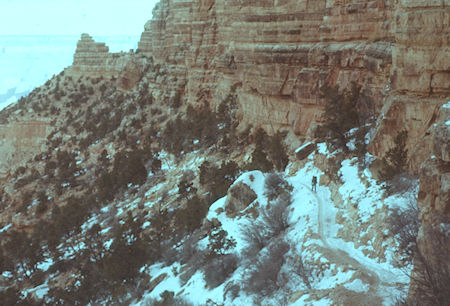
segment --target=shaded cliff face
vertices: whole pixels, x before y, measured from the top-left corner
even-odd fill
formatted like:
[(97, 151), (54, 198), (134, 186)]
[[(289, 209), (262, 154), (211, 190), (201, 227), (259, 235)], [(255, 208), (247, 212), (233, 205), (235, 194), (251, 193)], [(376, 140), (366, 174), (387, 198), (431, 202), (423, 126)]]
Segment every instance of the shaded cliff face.
[[(417, 240), (420, 256), (417, 261), (415, 270), (413, 274), (410, 293), (411, 301), (426, 301), (430, 304), (444, 304), (448, 302), (447, 284), (450, 277), (450, 263), (448, 259), (450, 252), (450, 148), (449, 141), (450, 135), (450, 101), (439, 110), (439, 118), (432, 128), (432, 151), (433, 155), (422, 164), (420, 170), (420, 186), (418, 198), (421, 226)], [(430, 292), (439, 294), (431, 295), (433, 299), (429, 299)]]
[(308, 130), (320, 121), (323, 105), (320, 96), (320, 87), (326, 83), (347, 89), (352, 81), (358, 83), (365, 94), (371, 96), (380, 117), (370, 148), (371, 153), (382, 157), (391, 145), (397, 131), (406, 128), (410, 131), (408, 147), (411, 154), (410, 167), (416, 171), (429, 152), (422, 143), (430, 145), (429, 128), (436, 116), (437, 109), (444, 101), (450, 90), (449, 35), (449, 9), (446, 3), (441, 1), (321, 1), (243, 1), (205, 0), (201, 1), (161, 1), (154, 11), (154, 18), (146, 24), (139, 46), (139, 52), (151, 54), (157, 62), (168, 64), (169, 73), (177, 77), (176, 87), (181, 85), (189, 103), (212, 101), (216, 106), (228, 93), (231, 86), (236, 85), (243, 123), (265, 127), (270, 133), (284, 126), (301, 135), (308, 135)]

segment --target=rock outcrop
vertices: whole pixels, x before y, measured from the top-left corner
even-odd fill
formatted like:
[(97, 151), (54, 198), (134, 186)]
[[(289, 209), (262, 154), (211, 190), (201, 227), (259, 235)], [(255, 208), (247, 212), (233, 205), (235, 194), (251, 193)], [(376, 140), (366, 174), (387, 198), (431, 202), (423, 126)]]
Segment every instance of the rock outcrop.
[[(415, 301), (423, 301), (427, 294), (437, 292), (431, 292), (438, 289), (441, 298), (445, 298), (445, 293), (450, 275), (450, 263), (448, 259), (450, 252), (450, 147), (449, 143), (450, 135), (450, 102), (440, 109), (440, 118), (433, 128), (432, 146), (433, 154), (422, 165), (420, 169), (420, 186), (418, 198), (421, 225), (417, 241), (421, 256), (416, 262), (416, 270), (413, 274), (410, 294), (410, 298)], [(437, 300), (433, 303), (440, 304), (444, 300)]]
[(34, 156), (36, 152), (42, 151), (42, 144), (43, 146), (50, 131), (50, 123), (43, 121), (32, 120), (34, 121), (18, 122), (4, 125), (0, 125), (0, 177), (5, 177), (9, 172), (11, 165), (19, 165), (28, 159)]
[(249, 186), (242, 182), (239, 182), (235, 184), (228, 190), (227, 199), (225, 206), (226, 213), (228, 217), (234, 217), (239, 214), (242, 210), (246, 209), (257, 197), (256, 193), (252, 190)]
[(93, 78), (98, 77), (102, 77), (117, 78), (117, 85), (121, 88), (128, 90), (134, 87), (141, 79), (145, 70), (151, 61), (143, 55), (136, 55), (133, 53), (109, 53), (109, 48), (103, 43), (95, 42), (89, 35), (84, 33), (78, 43), (74, 57), (73, 65), (67, 69), (67, 75), (74, 77), (88, 76)]

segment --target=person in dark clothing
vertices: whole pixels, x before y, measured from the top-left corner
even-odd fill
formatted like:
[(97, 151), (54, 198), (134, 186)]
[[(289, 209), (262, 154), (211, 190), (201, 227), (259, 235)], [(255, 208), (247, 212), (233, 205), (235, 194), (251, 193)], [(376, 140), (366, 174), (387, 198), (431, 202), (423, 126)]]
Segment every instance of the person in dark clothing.
[(316, 192), (317, 178), (318, 177), (314, 176), (312, 178), (312, 191)]

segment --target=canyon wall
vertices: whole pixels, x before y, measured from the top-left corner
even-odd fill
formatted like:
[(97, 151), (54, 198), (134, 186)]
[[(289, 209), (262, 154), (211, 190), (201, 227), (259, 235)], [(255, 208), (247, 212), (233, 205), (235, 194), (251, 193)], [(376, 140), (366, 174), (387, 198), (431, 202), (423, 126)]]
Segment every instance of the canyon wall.
[(406, 128), (409, 132), (408, 149), (410, 153), (410, 168), (416, 172), (429, 153), (428, 147), (431, 143), (429, 128), (436, 118), (438, 108), (445, 102), (450, 90), (449, 1), (380, 1), (322, 1), (267, 0), (255, 1), (233, 0), (161, 0), (154, 10), (154, 17), (146, 25), (139, 44), (139, 52), (153, 56), (155, 61), (167, 65), (169, 74), (177, 78), (174, 88), (181, 87), (189, 103), (211, 102), (215, 105), (219, 104), (229, 92), (232, 86), (236, 87), (243, 125), (263, 126), (269, 133), (282, 128), (289, 128), (299, 135), (308, 136), (321, 119), (324, 104), (320, 97), (320, 87), (325, 84), (338, 85), (341, 89), (348, 88), (351, 82), (359, 83), (363, 93), (371, 97), (379, 119), (370, 147), (371, 154), (382, 157), (390, 147), (397, 132)]
[[(139, 46), (139, 51), (153, 56), (156, 62), (167, 64), (169, 73), (177, 76), (178, 83), (174, 87), (181, 85), (188, 103), (211, 102), (216, 107), (232, 89), (236, 88), (242, 125), (263, 126), (269, 133), (285, 127), (302, 136), (311, 136), (315, 126), (321, 123), (324, 102), (320, 96), (320, 88), (325, 84), (348, 88), (353, 81), (361, 86), (361, 93), (372, 98), (376, 121), (369, 145), (369, 152), (380, 158), (393, 146), (393, 139), (402, 130), (408, 130), (407, 146), (410, 171), (420, 173), (419, 201), (421, 225), (418, 241), (419, 248), (425, 258), (431, 258), (430, 266), (434, 271), (449, 270), (448, 262), (433, 260), (449, 254), (448, 243), (449, 197), (450, 175), (448, 149), (450, 114), (447, 107), (442, 107), (450, 98), (450, 0), (389, 0), (383, 1), (339, 0), (258, 0), (161, 0), (154, 12), (154, 18), (146, 24)], [(410, 293), (411, 300), (422, 300), (413, 281)], [(437, 232), (444, 234), (440, 240), (434, 238)]]
[(411, 301), (422, 301), (427, 294), (439, 292), (440, 300), (433, 301), (433, 304), (445, 305), (448, 301), (448, 283), (450, 276), (450, 263), (449, 259), (450, 249), (450, 134), (450, 101), (439, 109), (437, 122), (432, 126), (432, 144), (431, 149), (433, 155), (426, 159), (420, 169), (420, 185), (418, 197), (418, 204), (420, 211), (420, 217), (421, 225), (417, 240), (420, 253), (424, 257), (417, 261), (411, 283), (409, 295)]

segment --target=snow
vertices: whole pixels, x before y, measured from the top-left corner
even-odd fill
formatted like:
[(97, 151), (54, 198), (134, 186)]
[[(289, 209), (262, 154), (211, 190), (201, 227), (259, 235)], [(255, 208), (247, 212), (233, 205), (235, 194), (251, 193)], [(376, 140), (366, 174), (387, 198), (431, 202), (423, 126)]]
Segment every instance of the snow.
[(304, 144), (295, 150), (295, 153), (297, 153), (304, 148), (311, 144), (311, 142), (305, 142)]
[(340, 194), (344, 200), (357, 205), (360, 214), (361, 222), (367, 222), (371, 216), (375, 214), (376, 210), (382, 207), (381, 197), (383, 193), (380, 187), (375, 183), (377, 182), (369, 177), (367, 179), (369, 185), (367, 186), (360, 180), (357, 163), (357, 158), (343, 161), (339, 173), (344, 183), (339, 189)]
[[(356, 158), (343, 161), (339, 173), (343, 183), (337, 191), (343, 203), (332, 198), (336, 196), (328, 186), (317, 185), (317, 192), (311, 191), (311, 180), (312, 176), (321, 177), (324, 173), (314, 165), (315, 152), (302, 168), (292, 173), (293, 165), (289, 165), (284, 173), (280, 173), (293, 188), (292, 195), (292, 204), (288, 207), (289, 225), (283, 239), (292, 246), (285, 255), (286, 261), (281, 270), (287, 275), (296, 274), (289, 265), (300, 254), (306, 263), (310, 263), (315, 268), (311, 283), (314, 289), (330, 292), (338, 286), (343, 286), (347, 289), (362, 294), (374, 290), (388, 305), (399, 292), (398, 284), (409, 284), (408, 275), (391, 265), (392, 250), (388, 250), (383, 258), (370, 258), (367, 254), (374, 253), (375, 236), (364, 244), (344, 240), (339, 233), (344, 225), (336, 223), (337, 216), (347, 221), (355, 217), (349, 214), (349, 209), (354, 209), (361, 222), (369, 225), (355, 234), (361, 237), (376, 230), (371, 222), (381, 208), (406, 207), (409, 201), (408, 194), (398, 194), (384, 198), (384, 190), (373, 178), (369, 170), (359, 171)], [(197, 271), (186, 283), (181, 281), (180, 274), (187, 267), (176, 262), (169, 266), (159, 263), (142, 267), (141, 272), (149, 274), (154, 281), (159, 275), (166, 275), (151, 292), (146, 292), (141, 300), (135, 301), (135, 305), (145, 305), (149, 299), (160, 299), (160, 295), (165, 291), (171, 291), (196, 305), (208, 304), (210, 300), (217, 304), (232, 305), (253, 305), (255, 295), (246, 294), (243, 289), (235, 299), (224, 293), (230, 284), (243, 284), (247, 269), (244, 265), (240, 265), (227, 281), (214, 289), (208, 289), (201, 271)], [(208, 221), (216, 218), (220, 221), (229, 238), (233, 238), (237, 243), (232, 252), (239, 255), (246, 247), (246, 243), (242, 238), (242, 230), (247, 225), (258, 221), (243, 212), (234, 218), (227, 218), (224, 208), (227, 198), (223, 197), (211, 205), (207, 217)], [(263, 206), (267, 204), (264, 185), (267, 174), (260, 171), (250, 171), (240, 175), (233, 184), (245, 183), (254, 191), (258, 198), (245, 209), (253, 209), (256, 205)], [(287, 284), (274, 297), (262, 299), (261, 305), (277, 305), (277, 296), (290, 294), (306, 287), (299, 276), (292, 276)], [(334, 302), (324, 296), (310, 295), (306, 289), (292, 305), (330, 305)], [(195, 154), (186, 154), (185, 163), (179, 169), (193, 169), (201, 164), (204, 158), (196, 158)], [(124, 202), (117, 208), (120, 215), (126, 208), (136, 206), (140, 198)], [(171, 166), (173, 162), (171, 155), (162, 153), (160, 157), (166, 166)], [(205, 249), (210, 239), (206, 237), (197, 244), (198, 249)], [(319, 154), (330, 155), (324, 143), (318, 145)], [(146, 197), (164, 186), (160, 184), (148, 189)], [(145, 221), (142, 228), (150, 227), (150, 221)], [(387, 229), (382, 227), (381, 231), (387, 234)], [(111, 239), (105, 244), (110, 246), (113, 240)], [(365, 275), (360, 280), (357, 275)], [(170, 193), (176, 192), (176, 186)]]
[(450, 125), (450, 120), (449, 120), (444, 123), (448, 126)]
[(319, 153), (323, 155), (327, 156), (331, 153), (328, 150), (326, 143), (320, 143), (317, 145), (318, 151)]
[(356, 279), (351, 282), (346, 284), (344, 284), (344, 287), (350, 290), (358, 292), (367, 292), (369, 288), (369, 285), (364, 283), (359, 279)]
[(12, 223), (9, 224), (5, 226), (1, 229), (0, 228), (0, 233), (7, 231), (8, 229), (12, 227)]
[(172, 265), (167, 267), (163, 267), (161, 263), (157, 263), (148, 268), (147, 269), (149, 275), (155, 276), (154, 279), (159, 276), (165, 273), (167, 275), (151, 292), (144, 295), (142, 301), (136, 303), (131, 305), (148, 305), (144, 302), (151, 298), (159, 298), (161, 293), (167, 290), (168, 291), (178, 292), (181, 288), (179, 280), (174, 274), (174, 270), (175, 271), (179, 270), (180, 266), (176, 263)]
[(44, 258), (46, 259), (38, 264), (37, 263), (37, 268), (43, 271), (47, 271), (53, 264), (54, 263), (52, 259), (53, 258)]
[(447, 102), (447, 103), (442, 106), (442, 107), (446, 109), (450, 109), (450, 101)]
[(22, 293), (26, 296), (30, 295), (28, 294), (32, 294), (34, 295), (39, 299), (43, 299), (44, 296), (48, 293), (49, 289), (47, 282), (45, 283), (40, 285), (33, 288), (22, 291)]
[(342, 269), (339, 269), (337, 273), (332, 273), (332, 269), (325, 271), (325, 273), (322, 278), (318, 282), (314, 284), (314, 288), (319, 290), (334, 287), (335, 285), (344, 283), (348, 281), (353, 277), (354, 271), (342, 271)]

